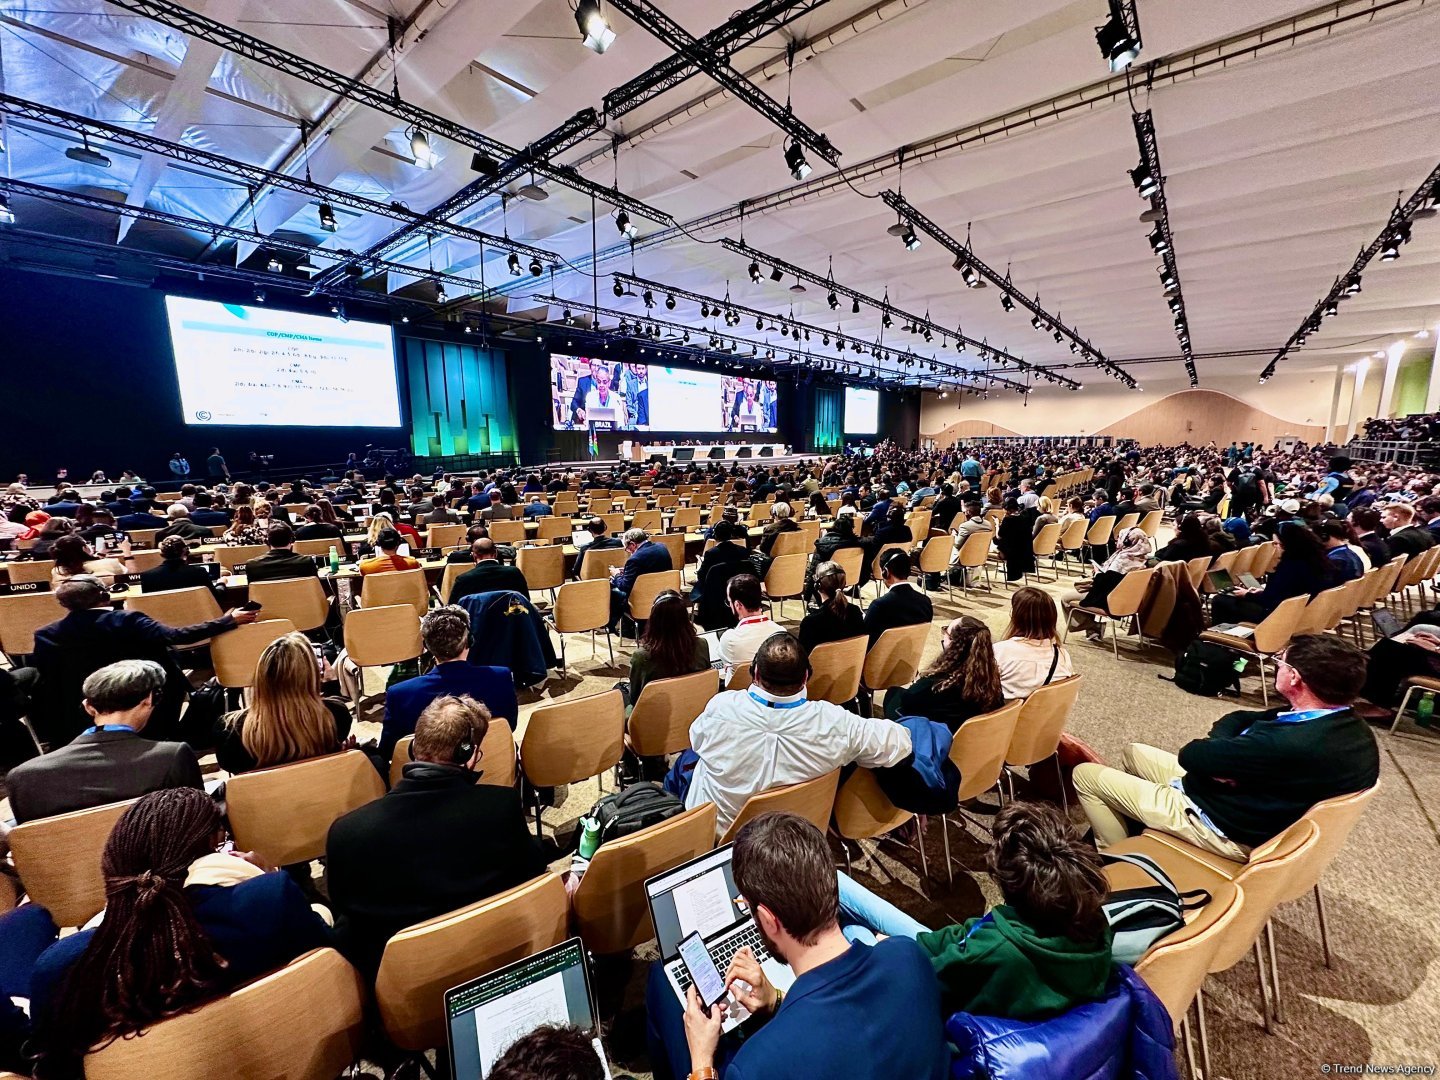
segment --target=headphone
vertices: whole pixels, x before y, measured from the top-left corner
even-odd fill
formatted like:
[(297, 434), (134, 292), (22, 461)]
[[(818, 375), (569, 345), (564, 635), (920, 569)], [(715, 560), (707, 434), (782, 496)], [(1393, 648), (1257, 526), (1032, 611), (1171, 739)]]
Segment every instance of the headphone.
[(883, 570), (897, 577), (892, 569), (894, 561), (897, 557), (903, 557), (908, 558), (903, 551), (897, 550), (892, 550), (884, 559), (881, 564)]
[(477, 741), (475, 735), (475, 730), (472, 724), (468, 735), (456, 745), (452, 759), (453, 763), (462, 767), (466, 766), (474, 755)]

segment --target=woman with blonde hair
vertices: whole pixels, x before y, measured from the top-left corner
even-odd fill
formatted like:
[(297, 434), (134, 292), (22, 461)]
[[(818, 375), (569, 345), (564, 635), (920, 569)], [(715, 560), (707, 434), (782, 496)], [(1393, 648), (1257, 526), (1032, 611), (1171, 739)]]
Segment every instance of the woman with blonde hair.
[(994, 655), (1001, 677), (1003, 697), (1006, 701), (1026, 698), (1038, 687), (1074, 674), (1068, 649), (1060, 644), (1056, 603), (1049, 594), (1035, 587), (1026, 586), (1012, 594), (1010, 622), (1001, 640), (994, 644)]
[(216, 749), (217, 763), (231, 775), (259, 768), (291, 763), (336, 752), (346, 747), (352, 718), (343, 700), (321, 697), (322, 661), (305, 635), (294, 631), (272, 642), (259, 656), (249, 706), (222, 719)]
[(382, 511), (372, 516), (369, 522), (365, 540), (360, 544), (359, 555), (362, 557), (378, 553), (377, 541), (381, 533), (388, 529), (400, 533), (404, 541), (416, 549), (422, 546), (418, 533), (410, 526), (396, 521), (390, 512)]
[(996, 664), (990, 632), (984, 623), (970, 616), (962, 616), (942, 628), (942, 653), (910, 687), (892, 689), (886, 694), (884, 709), (886, 716), (894, 720), (909, 716), (918, 716), (944, 724), (954, 733), (966, 720), (998, 708), (1003, 704), (1000, 674)]

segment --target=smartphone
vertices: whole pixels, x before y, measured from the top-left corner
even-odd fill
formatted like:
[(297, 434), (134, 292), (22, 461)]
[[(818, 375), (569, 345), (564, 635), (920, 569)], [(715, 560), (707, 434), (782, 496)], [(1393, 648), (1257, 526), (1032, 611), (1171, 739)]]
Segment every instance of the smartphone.
[(679, 943), (679, 953), (703, 1006), (707, 1009), (724, 1000), (727, 994), (725, 981), (698, 932), (693, 932)]
[(259, 603), (254, 601), (248, 601), (238, 606), (240, 611), (252, 612), (261, 610), (263, 606)]

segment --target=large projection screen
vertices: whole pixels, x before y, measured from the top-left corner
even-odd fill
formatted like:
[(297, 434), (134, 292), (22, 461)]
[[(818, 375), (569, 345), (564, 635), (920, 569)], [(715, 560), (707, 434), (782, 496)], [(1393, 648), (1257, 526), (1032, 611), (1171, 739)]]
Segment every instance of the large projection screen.
[(552, 425), (556, 430), (713, 432), (726, 433), (776, 432), (778, 423), (775, 381), (653, 365), (619, 363), (601, 358), (554, 353), (551, 357)]
[(185, 423), (192, 425), (353, 427), (399, 427), (402, 422), (396, 378), (393, 334), (390, 325), (354, 321), (342, 322), (334, 318), (167, 295), (166, 304)]
[(876, 389), (853, 388), (847, 387), (845, 391), (844, 410), (844, 430), (845, 434), (872, 435), (878, 433), (878, 419), (879, 393)]

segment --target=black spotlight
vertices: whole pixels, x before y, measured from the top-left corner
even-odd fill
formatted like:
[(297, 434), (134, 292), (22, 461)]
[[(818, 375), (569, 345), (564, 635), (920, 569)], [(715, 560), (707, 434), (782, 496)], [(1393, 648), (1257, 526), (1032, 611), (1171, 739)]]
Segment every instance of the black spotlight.
[(521, 272), (521, 262), (518, 254), (512, 251), (507, 258), (507, 266), (510, 272), (514, 276), (519, 276)]
[(575, 10), (575, 21), (582, 35), (583, 44), (598, 54), (603, 54), (614, 41), (616, 35), (603, 15), (598, 0), (579, 0)]
[(1014, 306), (1014, 302), (1009, 293), (1002, 293), (1000, 299), (1001, 306), (1004, 311), (1009, 312), (1013, 310)]
[(1129, 172), (1132, 182), (1141, 198), (1148, 199), (1158, 191), (1159, 185), (1157, 180), (1151, 173), (1147, 165), (1143, 162)]
[(771, 280), (778, 283), (783, 280), (784, 274), (782, 270), (777, 266), (773, 266), (770, 275)]
[(1344, 294), (1348, 296), (1358, 295), (1361, 291), (1361, 275), (1355, 274), (1346, 279)]
[(672, 294), (667, 294), (665, 302), (665, 307), (669, 310), (674, 310), (676, 306), (676, 297)]
[(532, 276), (539, 277), (543, 274), (543, 267), (537, 256), (532, 256), (528, 268)]
[(1323, 317), (1333, 317), (1338, 315), (1338, 303), (1332, 300), (1326, 304), (1322, 312)]
[(852, 314), (860, 314), (860, 304), (858, 299), (854, 299), (852, 302)]
[(1163, 230), (1158, 225), (1149, 235), (1148, 239), (1154, 253), (1161, 254), (1168, 250), (1170, 245), (1164, 234)]
[(616, 214), (614, 218), (615, 224), (619, 232), (628, 239), (634, 239), (638, 233), (638, 229), (631, 220), (628, 214), (624, 209), (620, 209)]
[(758, 262), (752, 260), (748, 268), (748, 274), (753, 283), (758, 283), (761, 281), (761, 271)]
[(908, 251), (913, 251), (918, 249), (922, 245), (912, 226), (908, 226), (901, 237), (902, 242)]
[(622, 297), (626, 294), (624, 288), (618, 278), (616, 278), (612, 286), (612, 292), (617, 297)]
[(1121, 13), (1120, 0), (1110, 0), (1108, 18), (1104, 25), (1096, 29), (1095, 33), (1098, 46), (1112, 73), (1125, 70), (1137, 59), (1141, 49), (1140, 43), (1130, 32)]
[(839, 305), (838, 295), (832, 290), (827, 294), (827, 303), (831, 310), (837, 309)]
[(475, 151), (472, 155), (470, 166), (472, 170), (485, 177), (493, 177), (499, 174), (500, 164), (494, 158), (482, 151)]
[(785, 161), (793, 178), (798, 181), (804, 181), (810, 174), (812, 170), (805, 158), (800, 143), (792, 140), (788, 145), (785, 151)]

